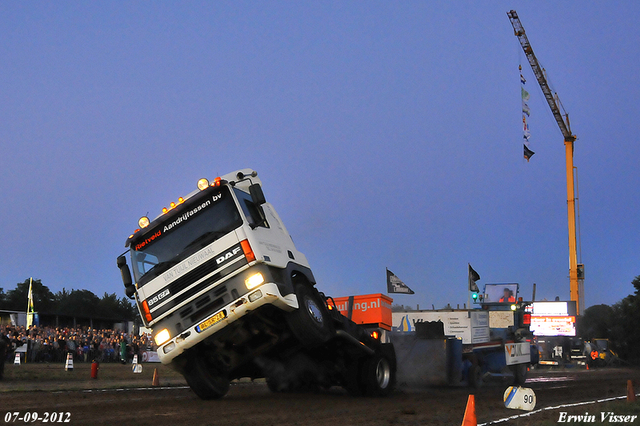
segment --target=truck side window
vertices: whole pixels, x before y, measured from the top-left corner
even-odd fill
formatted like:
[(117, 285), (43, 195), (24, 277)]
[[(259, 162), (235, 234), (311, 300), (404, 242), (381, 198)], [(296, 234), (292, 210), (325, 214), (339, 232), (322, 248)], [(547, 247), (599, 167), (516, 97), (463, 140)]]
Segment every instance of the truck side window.
[(261, 207), (255, 205), (252, 200), (250, 195), (240, 190), (234, 188), (237, 197), (240, 205), (249, 223), (252, 227), (261, 226), (269, 229), (269, 225), (267, 221), (263, 211)]

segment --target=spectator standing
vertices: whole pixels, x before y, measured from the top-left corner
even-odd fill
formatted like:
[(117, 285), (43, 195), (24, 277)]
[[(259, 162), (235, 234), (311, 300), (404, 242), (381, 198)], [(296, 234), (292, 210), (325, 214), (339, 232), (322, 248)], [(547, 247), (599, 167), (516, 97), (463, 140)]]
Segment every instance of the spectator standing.
[(127, 345), (124, 336), (121, 338), (120, 345), (120, 358), (122, 363), (125, 364), (127, 363)]
[(9, 346), (9, 341), (3, 331), (1, 334), (0, 332), (0, 380), (2, 380), (4, 372), (4, 366), (7, 356), (7, 354)]

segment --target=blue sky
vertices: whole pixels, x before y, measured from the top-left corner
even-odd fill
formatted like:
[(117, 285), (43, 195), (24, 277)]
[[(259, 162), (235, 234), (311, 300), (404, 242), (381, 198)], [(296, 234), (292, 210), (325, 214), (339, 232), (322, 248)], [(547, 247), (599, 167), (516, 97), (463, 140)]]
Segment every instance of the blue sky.
[[(0, 249), (0, 286), (9, 289), (32, 275), (53, 290), (86, 288), (101, 296), (104, 292), (124, 294), (115, 260), (142, 214), (158, 215), (162, 207), (193, 190), (199, 177), (212, 177), (245, 167), (255, 168), (263, 179), (265, 195), (276, 207), (301, 251), (306, 253), (322, 290), (335, 296), (385, 292), (385, 266), (417, 292), (412, 296), (395, 296), (396, 303), (437, 307), (466, 303), (467, 262), (481, 274), (479, 283), (518, 282), (526, 299), (536, 282), (538, 298), (569, 298), (566, 187), (563, 139), (527, 63), (505, 12), (516, 8), (535, 51), (569, 113), (576, 140), (575, 163), (578, 168), (582, 261), (586, 264), (585, 304), (614, 303), (632, 292), (631, 280), (640, 273), (638, 209), (640, 205), (637, 130), (640, 90), (636, 77), (640, 64), (639, 2), (188, 2), (29, 2), (0, 3), (0, 94), (0, 145), (2, 245)], [(530, 96), (531, 148), (537, 153), (528, 164), (523, 158), (518, 64), (522, 62)]]

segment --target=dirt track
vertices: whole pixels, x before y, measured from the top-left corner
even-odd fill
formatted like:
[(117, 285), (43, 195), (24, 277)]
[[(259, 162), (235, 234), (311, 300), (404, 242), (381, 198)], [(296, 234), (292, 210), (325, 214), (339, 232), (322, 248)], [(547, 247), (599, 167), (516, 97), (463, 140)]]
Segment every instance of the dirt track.
[[(378, 399), (349, 397), (342, 389), (333, 388), (326, 392), (301, 394), (272, 394), (263, 382), (235, 383), (226, 397), (218, 401), (202, 401), (173, 377), (165, 379), (173, 385), (157, 388), (130, 380), (122, 383), (127, 388), (113, 389), (7, 391), (7, 387), (14, 386), (16, 381), (0, 384), (0, 403), (2, 419), (7, 411), (70, 412), (71, 424), (111, 425), (115, 424), (156, 425), (162, 424), (225, 425), (382, 425), (460, 425), (470, 388), (400, 389), (390, 397)], [(569, 370), (554, 372), (546, 370), (533, 372), (526, 386), (535, 390), (538, 400), (537, 408), (571, 402), (625, 395), (627, 379), (632, 379), (640, 384), (640, 369), (608, 369), (607, 370), (573, 371)], [(486, 422), (520, 413), (504, 408), (502, 399), (506, 384), (491, 383), (474, 392), (478, 422)], [(536, 425), (543, 419), (558, 421), (558, 411), (541, 413), (534, 418), (519, 419), (505, 424)], [(92, 382), (94, 387), (111, 387), (120, 383), (117, 379)], [(598, 412), (605, 409), (597, 406), (578, 407), (577, 412)], [(31, 383), (26, 389), (38, 387), (35, 383)]]

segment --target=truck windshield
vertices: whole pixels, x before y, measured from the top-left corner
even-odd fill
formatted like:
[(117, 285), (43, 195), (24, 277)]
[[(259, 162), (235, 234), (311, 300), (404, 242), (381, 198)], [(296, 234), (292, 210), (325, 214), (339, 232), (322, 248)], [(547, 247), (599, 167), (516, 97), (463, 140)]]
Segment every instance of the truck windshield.
[(132, 267), (135, 280), (140, 287), (163, 272), (214, 241), (242, 225), (242, 218), (238, 210), (228, 187), (224, 186), (217, 191), (208, 192), (207, 196), (201, 197), (180, 206), (174, 214), (167, 215), (167, 219), (147, 232), (139, 239), (131, 242), (131, 253)]

